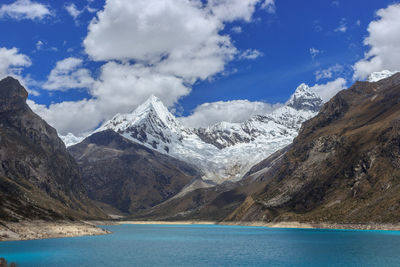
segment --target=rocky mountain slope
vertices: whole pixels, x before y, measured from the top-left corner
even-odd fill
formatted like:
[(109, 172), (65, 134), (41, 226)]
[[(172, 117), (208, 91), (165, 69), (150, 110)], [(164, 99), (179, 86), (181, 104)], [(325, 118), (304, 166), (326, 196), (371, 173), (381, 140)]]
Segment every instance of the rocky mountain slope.
[(91, 218), (107, 218), (107, 216), (102, 212), (88, 199), (82, 183), (82, 178), (75, 160), (69, 155), (64, 144), (58, 136), (56, 130), (50, 126), (31, 110), (26, 103), (27, 92), (16, 79), (8, 77), (0, 81), (0, 220), (41, 219), (68, 219)]
[(276, 172), (261, 174), (258, 178), (267, 182), (261, 191), (248, 195), (239, 207), (224, 220), (249, 221), (265, 221), (269, 222), (286, 221), (352, 223), (398, 223), (400, 215), (400, 72), (388, 78), (374, 82), (356, 82), (351, 88), (342, 91), (325, 104), (318, 115), (305, 123), (290, 149), (273, 167)]
[(226, 181), (238, 181), (256, 163), (278, 150), (290, 144), (304, 121), (316, 115), (322, 104), (322, 100), (306, 85), (302, 84), (297, 89), (290, 99), (285, 105), (266, 115), (257, 115), (242, 123), (230, 123), (222, 122), (207, 128), (196, 129), (184, 127), (168, 110), (159, 99), (153, 96), (133, 112), (129, 114), (118, 114), (113, 118), (102, 125), (97, 131), (98, 132), (110, 129), (133, 141), (141, 144), (151, 149), (197, 166), (201, 169), (204, 174), (203, 179), (212, 183), (222, 183)]
[(248, 173), (244, 176), (242, 180), (234, 183), (230, 182), (226, 182), (222, 184), (207, 188), (199, 188), (187, 192), (183, 195), (180, 194), (150, 209), (131, 214), (129, 218), (136, 220), (199, 220), (222, 221), (227, 218), (248, 199), (248, 197), (259, 192), (260, 194), (268, 181), (278, 170), (277, 166), (280, 166), (286, 152), (290, 149), (290, 145), (274, 153), (264, 160), (252, 167)]
[[(92, 135), (79, 144), (67, 148), (75, 158), (80, 166), (82, 172), (84, 184), (90, 198), (97, 201), (101, 205), (106, 204), (126, 214), (137, 213), (148, 209), (161, 203), (174, 196), (193, 180), (197, 180), (201, 179), (202, 174), (196, 167), (131, 141), (118, 134), (112, 130), (106, 130), (101, 132), (97, 132)], [(112, 213), (116, 211), (109, 211)]]

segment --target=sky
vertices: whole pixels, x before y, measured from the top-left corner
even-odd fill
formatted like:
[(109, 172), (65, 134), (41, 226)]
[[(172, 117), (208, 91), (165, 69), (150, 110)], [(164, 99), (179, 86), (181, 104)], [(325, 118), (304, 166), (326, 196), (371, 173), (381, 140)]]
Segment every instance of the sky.
[(187, 126), (204, 127), (220, 121), (241, 122), (256, 114), (266, 114), (285, 102), (301, 83), (305, 83), (326, 101), (339, 91), (348, 87), (357, 80), (365, 80), (370, 73), (387, 69), (393, 71), (400, 70), (400, 1), (378, 0), (151, 0), (106, 0), (55, 1), (35, 0), (1, 0), (0, 8), (0, 79), (10, 75), (18, 79), (29, 91), (29, 106), (62, 134), (85, 135), (118, 113), (130, 112), (152, 95), (157, 96)]

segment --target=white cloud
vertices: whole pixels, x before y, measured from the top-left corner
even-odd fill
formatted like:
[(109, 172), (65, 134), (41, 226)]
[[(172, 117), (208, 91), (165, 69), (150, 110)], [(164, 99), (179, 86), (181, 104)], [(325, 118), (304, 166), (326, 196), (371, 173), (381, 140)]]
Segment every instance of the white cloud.
[(93, 128), (97, 127), (99, 122), (103, 119), (103, 114), (99, 108), (98, 103), (94, 100), (87, 100), (86, 99), (75, 102), (66, 101), (61, 103), (51, 104), (48, 108), (44, 105), (40, 105), (31, 100), (26, 101), (34, 112), (38, 114), (51, 125), (57, 129), (60, 134), (65, 135), (70, 132), (77, 134), (91, 131)]
[(0, 18), (10, 18), (18, 20), (22, 20), (27, 19), (33, 20), (37, 19), (40, 20), (52, 14), (49, 9), (46, 5), (34, 1), (26, 0), (18, 0), (13, 3), (9, 4), (4, 4), (0, 6)]
[[(83, 87), (86, 85), (91, 88), (89, 93), (94, 97), (89, 100), (83, 100), (76, 102), (64, 102), (50, 105), (48, 108), (43, 105), (38, 105), (31, 101), (29, 106), (51, 125), (64, 135), (70, 132), (76, 135), (93, 130), (96, 127), (103, 121), (110, 118), (119, 112), (122, 113), (130, 112), (136, 107), (141, 104), (151, 95), (155, 95), (161, 99), (168, 106), (174, 105), (180, 97), (186, 95), (190, 92), (190, 88), (185, 85), (183, 79), (177, 77), (161, 74), (148, 67), (141, 65), (132, 65), (127, 63), (123, 64), (114, 62), (109, 62), (102, 66), (99, 80), (94, 82), (88, 73), (82, 76), (72, 74), (75, 72), (79, 72), (82, 60), (74, 58), (68, 58), (68, 59), (58, 62), (56, 68), (51, 72), (55, 75), (50, 74), (46, 89), (62, 90), (74, 87)], [(79, 116), (79, 120), (75, 119)]]
[(314, 60), (317, 55), (321, 53), (322, 52), (318, 49), (314, 48), (310, 48), (309, 51), (312, 58)]
[(152, 0), (148, 1), (139, 0), (137, 1), (107, 1), (104, 10), (97, 14), (98, 18), (90, 23), (88, 35), (84, 41), (86, 52), (96, 60), (121, 60), (132, 59), (154, 63), (182, 49), (191, 50), (212, 44), (219, 44), (220, 38), (218, 31), (222, 28), (222, 24), (214, 17), (208, 15), (203, 9), (199, 7), (199, 3), (193, 1), (173, 0), (160, 1)]
[(343, 72), (344, 68), (342, 65), (338, 64), (335, 65), (330, 67), (326, 69), (321, 70), (317, 70), (315, 73), (316, 79), (318, 81), (322, 79), (329, 79), (336, 75), (341, 74), (339, 73)]
[(239, 55), (240, 60), (241, 59), (256, 59), (263, 56), (263, 53), (255, 49), (248, 49), (244, 51)]
[(65, 5), (65, 8), (70, 15), (75, 19), (84, 11), (77, 9), (76, 5), (74, 3), (70, 3)]
[[(87, 88), (93, 99), (76, 102), (57, 103), (48, 107), (36, 106), (37, 112), (45, 118), (63, 134), (70, 132), (78, 134), (92, 129), (104, 120), (111, 118), (116, 113), (130, 112), (153, 94), (157, 96), (169, 107), (174, 106), (180, 98), (190, 93), (191, 87), (196, 81), (208, 79), (219, 73), (225, 73), (225, 65), (234, 59), (243, 59), (227, 34), (221, 34), (226, 22), (236, 20), (250, 21), (254, 10), (263, 6), (267, 1), (259, 0), (210, 1), (206, 4), (199, 0), (120, 0), (106, 2), (103, 10), (99, 11), (88, 27), (88, 34), (83, 42), (86, 53), (95, 61), (106, 61), (100, 69), (98, 77), (94, 82), (89, 71), (82, 66), (82, 61), (70, 59), (70, 62), (58, 62), (55, 68), (49, 75), (45, 88), (49, 90), (67, 90), (71, 88)], [(86, 123), (76, 122), (68, 112), (71, 108), (81, 110), (79, 117)], [(256, 58), (262, 54), (256, 50), (248, 50), (246, 58)], [(223, 13), (222, 8), (230, 8), (234, 14)], [(245, 6), (245, 10), (238, 9)], [(271, 6), (273, 1), (268, 0)]]
[(15, 48), (8, 49), (4, 47), (3, 47), (1, 48), (0, 49), (0, 77), (1, 79), (9, 75), (15, 76), (19, 78), (20, 78), (21, 72), (24, 67), (28, 67), (32, 64), (30, 59), (27, 55), (21, 54), (20, 54), (18, 49), (14, 47)]
[(130, 112), (136, 107), (144, 102), (150, 95), (154, 95), (160, 98), (166, 106), (171, 106), (175, 104), (180, 97), (187, 95), (191, 91), (190, 87), (186, 86), (182, 78), (177, 77), (160, 73), (151, 68), (141, 65), (122, 64), (114, 62), (109, 62), (103, 66), (99, 80), (92, 89), (91, 93), (97, 100), (100, 103), (101, 109), (104, 113), (106, 118), (110, 118), (118, 112)]
[(20, 82), (26, 89), (30, 95), (38, 96), (39, 92), (35, 90), (29, 88), (28, 85), (31, 85), (35, 83), (29, 76), (23, 76), (22, 73), (23, 69), (32, 65), (31, 59), (27, 55), (21, 54), (17, 48), (8, 49), (3, 46), (0, 50), (0, 80), (8, 76), (12, 76), (20, 81)]
[(262, 8), (266, 10), (267, 10), (268, 13), (275, 13), (276, 11), (275, 0), (265, 0), (261, 7)]
[(238, 33), (242, 33), (242, 28), (239, 26), (234, 26), (236, 27), (232, 27), (231, 31), (232, 29), (232, 32), (240, 34)]
[(370, 23), (368, 27), (369, 36), (364, 40), (364, 44), (369, 47), (369, 51), (365, 54), (364, 58), (356, 63), (353, 67), (355, 72), (354, 75), (354, 79), (365, 79), (371, 72), (381, 71), (385, 69), (392, 70), (396, 70), (400, 69), (400, 4), (394, 4), (379, 10), (377, 12), (378, 19)]
[(209, 0), (207, 6), (208, 9), (219, 19), (224, 22), (231, 22), (237, 20), (251, 21), (252, 17), (257, 6), (260, 4), (261, 9), (265, 9), (269, 13), (275, 13), (275, 5), (274, 0)]
[(57, 62), (55, 68), (51, 71), (47, 81), (43, 86), (43, 89), (50, 90), (54, 90), (65, 91), (70, 89), (91, 88), (94, 83), (94, 81), (89, 70), (82, 67), (83, 61), (82, 59), (70, 57), (63, 60)]
[(321, 97), (321, 99), (325, 102), (329, 101), (330, 99), (340, 91), (346, 88), (346, 80), (343, 78), (339, 78), (335, 80), (324, 84), (317, 84), (310, 88), (317, 94), (317, 95)]
[(342, 18), (339, 25), (334, 31), (336, 32), (340, 32), (345, 33), (347, 30), (347, 20), (344, 18)]
[(334, 2), (333, 0), (331, 4), (334, 6), (339, 6), (340, 4), (340, 2), (335, 0)]
[(205, 103), (198, 106), (191, 115), (187, 117), (182, 117), (178, 119), (185, 125), (189, 127), (206, 127), (221, 121), (228, 122), (242, 122), (248, 119), (254, 115), (264, 115), (272, 112), (276, 108), (281, 106), (281, 104), (271, 104), (257, 101), (253, 102), (246, 100), (235, 100), (231, 101), (221, 101), (209, 103)]

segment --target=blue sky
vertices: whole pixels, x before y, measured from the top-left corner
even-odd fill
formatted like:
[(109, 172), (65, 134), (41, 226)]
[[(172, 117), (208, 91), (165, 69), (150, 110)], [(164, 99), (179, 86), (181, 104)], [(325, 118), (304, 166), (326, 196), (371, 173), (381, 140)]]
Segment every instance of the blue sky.
[[(355, 79), (364, 79), (367, 71), (397, 68), (396, 63), (373, 64), (371, 57), (385, 59), (379, 49), (366, 57), (367, 53), (380, 46), (384, 37), (367, 27), (374, 21), (383, 24), (397, 15), (398, 1), (370, 0), (333, 1), (329, 0), (224, 0), (196, 1), (190, 6), (169, 0), (129, 1), (117, 0), (113, 1), (83, 0), (79, 1), (3, 0), (0, 5), (0, 48), (11, 63), (0, 65), (0, 75), (13, 75), (21, 79), (30, 91), (31, 107), (64, 134), (68, 132), (79, 134), (89, 131), (116, 112), (127, 112), (135, 108), (150, 94), (157, 95), (180, 116), (188, 116), (205, 108), (204, 103), (213, 103), (222, 114), (224, 105), (236, 105), (236, 100), (247, 100), (245, 109), (237, 109), (244, 114), (252, 115), (259, 110), (252, 109), (253, 102), (265, 102), (264, 111), (274, 108), (269, 104), (285, 102), (301, 82), (312, 86), (319, 84), (319, 89), (336, 91), (352, 84)], [(222, 119), (230, 121), (241, 120), (232, 113), (205, 121), (197, 121), (193, 115), (191, 125), (212, 123)], [(163, 31), (150, 27), (147, 33), (139, 22), (158, 23)], [(197, 65), (203, 54), (196, 47), (205, 47), (207, 61)], [(57, 63), (70, 58), (65, 64), (63, 70), (54, 71)], [(389, 30), (387, 37), (400, 32), (396, 21), (394, 28)], [(179, 25), (195, 23), (195, 33)], [(153, 13), (152, 8), (170, 8), (172, 13), (162, 11)], [(118, 19), (113, 12), (118, 12), (119, 7), (125, 13)], [(334, 88), (325, 89), (324, 85), (337, 81)], [(77, 114), (83, 114), (82, 124), (75, 121)], [(372, 40), (368, 47), (363, 41), (369, 36)], [(367, 63), (358, 68), (355, 64), (363, 60)], [(134, 77), (128, 82), (123, 82), (132, 72)], [(151, 19), (143, 20), (143, 14), (151, 14)], [(208, 52), (216, 46), (219, 53)], [(180, 49), (188, 51), (180, 58)], [(375, 13), (380, 10), (390, 10), (381, 14)], [(246, 11), (241, 5), (247, 1)], [(103, 18), (98, 17), (98, 12), (103, 12)], [(183, 62), (193, 56), (193, 61)], [(180, 41), (188, 43), (180, 47)], [(213, 43), (214, 38), (219, 38), (217, 43)], [(132, 25), (138, 21), (138, 28)], [(50, 76), (53, 69), (53, 83)], [(143, 84), (137, 86), (139, 79)]]

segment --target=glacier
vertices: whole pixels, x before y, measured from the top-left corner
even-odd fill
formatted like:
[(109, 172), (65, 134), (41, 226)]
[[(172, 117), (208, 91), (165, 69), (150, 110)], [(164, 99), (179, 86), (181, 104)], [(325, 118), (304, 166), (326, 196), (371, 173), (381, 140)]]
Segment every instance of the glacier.
[(152, 96), (130, 114), (118, 114), (98, 128), (95, 132), (112, 129), (126, 138), (162, 153), (193, 164), (204, 172), (203, 180), (216, 185), (227, 181), (234, 182), (239, 181), (248, 170), (255, 164), (264, 159), (276, 151), (290, 144), (297, 135), (302, 123), (316, 115), (322, 105), (323, 101), (306, 84), (301, 84), (285, 105), (266, 115), (256, 115), (241, 123), (235, 123), (221, 122), (206, 128), (193, 128), (185, 127), (163, 104), (157, 97)]

